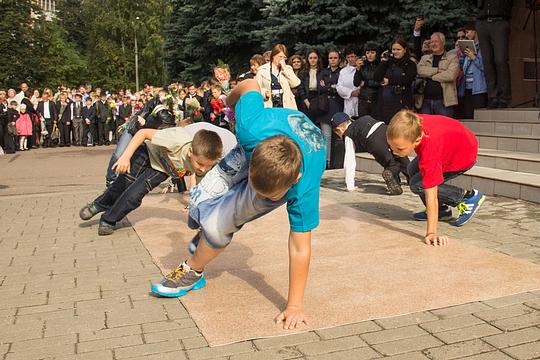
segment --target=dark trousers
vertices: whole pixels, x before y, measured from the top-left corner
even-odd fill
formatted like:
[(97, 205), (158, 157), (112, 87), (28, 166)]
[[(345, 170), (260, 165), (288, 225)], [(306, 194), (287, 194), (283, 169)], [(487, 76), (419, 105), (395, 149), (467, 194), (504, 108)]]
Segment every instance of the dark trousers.
[(59, 125), (60, 137), (60, 144), (63, 145), (70, 145), (71, 143), (71, 121), (69, 125), (68, 126), (65, 122), (61, 122), (57, 125)]
[(488, 99), (487, 98), (487, 93), (473, 95), (471, 90), (466, 90), (464, 98), (460, 98), (460, 102), (462, 105), (462, 119), (474, 119), (474, 110), (484, 108), (487, 106)]
[(448, 107), (444, 106), (444, 101), (441, 99), (434, 100), (430, 99), (424, 99), (423, 102), (422, 107), (420, 112), (423, 114), (442, 115), (442, 116), (453, 117), (454, 113), (454, 107)]
[(501, 99), (508, 102), (511, 100), (511, 84), (508, 49), (509, 49), (509, 36), (510, 26), (508, 20), (502, 20), (490, 22), (486, 20), (478, 20), (476, 24), (482, 55), (485, 74), (488, 90), (488, 99)]
[(94, 200), (94, 205), (101, 211), (105, 211), (101, 218), (103, 221), (114, 225), (132, 211), (139, 207), (145, 195), (168, 178), (167, 174), (156, 170), (151, 167), (149, 157), (146, 146), (142, 145), (136, 151), (131, 159), (130, 173), (118, 175), (118, 177), (104, 193)]
[(372, 100), (369, 100), (359, 99), (358, 108), (358, 117), (369, 115), (373, 117), (373, 118), (377, 118), (376, 113), (376, 102)]
[[(440, 208), (446, 205), (453, 207), (456, 207), (459, 203), (463, 201), (465, 190), (461, 188), (446, 183), (450, 180), (468, 171), (470, 169), (465, 169), (462, 171), (443, 173), (444, 182), (438, 186), (437, 190), (439, 206)], [(417, 156), (410, 164), (408, 168), (410, 178), (409, 185), (412, 192), (419, 195), (424, 205), (426, 205), (425, 192), (422, 181), (422, 177), (419, 168), (419, 161)]]
[(43, 146), (46, 147), (50, 147), (54, 146), (53, 141), (52, 143), (51, 137), (53, 129), (53, 120), (51, 119), (45, 119), (45, 127), (47, 131), (48, 134), (43, 138)]
[(96, 143), (100, 145), (104, 143), (105, 143), (106, 139), (105, 122), (105, 120), (99, 119), (97, 121), (97, 141), (95, 141)]
[(95, 145), (97, 142), (98, 133), (97, 128), (97, 124), (93, 122), (89, 124), (84, 123), (84, 129), (82, 143), (83, 146), (89, 144), (88, 135), (91, 134), (92, 140), (92, 145)]
[(366, 151), (374, 156), (375, 160), (385, 169), (390, 170), (398, 180), (400, 172), (404, 174), (407, 178), (409, 177), (408, 168), (410, 161), (407, 157), (400, 157), (392, 153), (387, 141), (386, 132), (387, 126), (383, 124), (376, 129), (367, 139), (366, 144)]

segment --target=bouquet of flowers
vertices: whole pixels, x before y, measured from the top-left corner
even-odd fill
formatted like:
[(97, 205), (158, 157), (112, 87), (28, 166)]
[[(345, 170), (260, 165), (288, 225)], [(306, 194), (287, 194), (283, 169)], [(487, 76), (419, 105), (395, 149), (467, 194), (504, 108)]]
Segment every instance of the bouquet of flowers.
[(190, 117), (194, 122), (198, 122), (203, 121), (203, 118), (201, 110), (201, 105), (199, 102), (196, 98), (192, 98), (188, 99), (186, 97), (185, 102), (186, 106), (186, 111), (185, 118)]

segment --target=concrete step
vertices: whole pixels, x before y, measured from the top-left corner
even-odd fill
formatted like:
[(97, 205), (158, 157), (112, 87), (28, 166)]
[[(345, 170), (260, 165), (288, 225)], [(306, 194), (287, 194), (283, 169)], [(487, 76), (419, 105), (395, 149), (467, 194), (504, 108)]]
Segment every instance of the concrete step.
[[(540, 174), (535, 174), (519, 172), (510, 170), (496, 169), (479, 166), (475, 166), (465, 174), (451, 181), (454, 185), (469, 189), (474, 188), (482, 191), (489, 195), (495, 195), (524, 200), (533, 202), (540, 203)], [(372, 173), (382, 173), (383, 168), (378, 164), (370, 154), (364, 153), (356, 154), (357, 162), (357, 170)]]
[(479, 132), (475, 132), (475, 134), (478, 139), (480, 148), (522, 152), (531, 153), (540, 153), (540, 135), (523, 135), (503, 134), (499, 134)]
[(478, 121), (470, 119), (465, 119), (460, 121), (469, 129), (475, 133), (485, 133), (505, 135), (528, 136), (540, 136), (540, 122), (533, 123), (513, 122)]
[(475, 110), (474, 116), (474, 120), (478, 122), (482, 122), (523, 123), (533, 123), (540, 124), (540, 110), (537, 108), (518, 108), (514, 109), (492, 109), (494, 110), (483, 109)]
[(486, 149), (479, 148), (477, 166), (512, 171), (525, 173), (540, 174), (540, 154), (516, 152), (502, 150)]

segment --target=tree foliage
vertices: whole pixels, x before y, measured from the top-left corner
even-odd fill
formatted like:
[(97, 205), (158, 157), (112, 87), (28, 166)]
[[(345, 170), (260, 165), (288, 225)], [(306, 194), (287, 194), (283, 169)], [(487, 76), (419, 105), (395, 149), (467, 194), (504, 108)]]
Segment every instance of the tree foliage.
[(211, 64), (219, 58), (230, 64), (234, 71), (240, 67), (247, 68), (247, 61), (253, 53), (271, 49), (277, 43), (285, 43), (291, 52), (303, 53), (313, 47), (324, 50), (334, 46), (342, 47), (347, 44), (355, 44), (359, 46), (369, 40), (378, 42), (382, 47), (387, 47), (392, 39), (399, 35), (408, 39), (412, 34), (412, 27), (417, 16), (423, 15), (427, 22), (426, 31), (441, 31), (454, 37), (455, 29), (474, 17), (473, 2), (465, 0), (457, 0), (450, 2), (443, 0), (395, 0), (366, 1), (346, 0), (338, 2), (331, 0), (276, 0), (246, 1), (242, 0), (210, 1), (172, 0), (174, 12), (165, 31), (170, 78), (200, 79), (208, 77)]

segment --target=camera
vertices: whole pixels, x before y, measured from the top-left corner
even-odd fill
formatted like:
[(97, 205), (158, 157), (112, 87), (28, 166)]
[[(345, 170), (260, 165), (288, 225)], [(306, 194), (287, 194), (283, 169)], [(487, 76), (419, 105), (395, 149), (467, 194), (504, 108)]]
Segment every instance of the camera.
[(367, 55), (366, 57), (365, 55), (361, 57), (362, 61), (365, 62), (367, 61)]
[(281, 89), (273, 89), (272, 88), (271, 93), (272, 104), (274, 108), (282, 108), (283, 106), (283, 90)]

